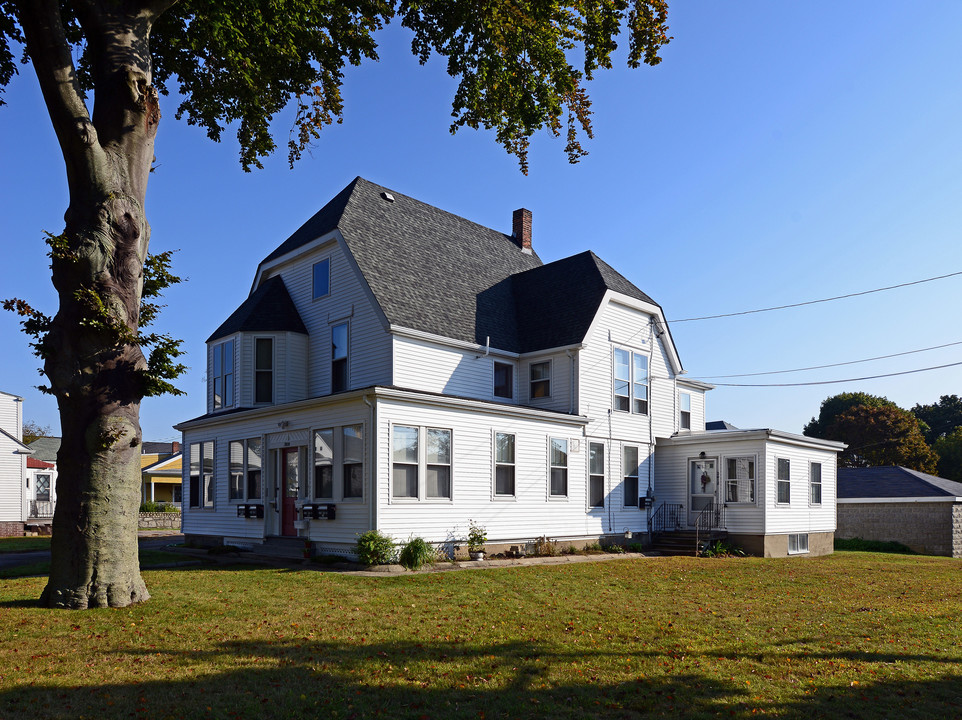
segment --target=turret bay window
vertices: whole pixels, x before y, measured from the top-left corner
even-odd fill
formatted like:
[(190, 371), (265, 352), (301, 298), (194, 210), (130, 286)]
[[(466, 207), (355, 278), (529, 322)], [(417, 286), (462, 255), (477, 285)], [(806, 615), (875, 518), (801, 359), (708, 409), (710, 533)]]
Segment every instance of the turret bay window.
[(363, 495), (363, 452), (364, 448), (363, 431), (361, 424), (342, 427), (342, 446), (343, 460), (342, 464), (343, 486), (343, 499), (360, 499)]
[(822, 502), (822, 479), (821, 472), (822, 468), (821, 463), (812, 462), (810, 465), (810, 503), (813, 505), (820, 505)]
[(613, 365), (613, 406), (615, 410), (640, 414), (648, 414), (648, 359), (646, 355), (632, 352), (621, 348), (614, 348)]
[(314, 479), (313, 498), (321, 500), (333, 500), (333, 466), (334, 458), (333, 445), (334, 431), (332, 427), (315, 431), (314, 436)]
[(639, 477), (639, 451), (637, 447), (633, 446), (624, 446), (623, 451), (623, 477), (624, 479), (623, 490), (624, 497), (623, 502), (624, 507), (638, 507)]
[(679, 393), (679, 428), (683, 430), (691, 430), (691, 394), (682, 392), (684, 393)]
[(254, 403), (273, 403), (273, 395), (274, 342), (272, 338), (254, 338), (255, 354)]
[(349, 350), (348, 346), (349, 340), (348, 323), (342, 323), (332, 327), (331, 331), (332, 343), (331, 388), (331, 393), (340, 392), (348, 389), (348, 369)]
[(515, 496), (515, 434), (495, 432), (495, 496), (510, 497)]
[(727, 458), (725, 463), (726, 469), (726, 491), (725, 502), (730, 503), (755, 503), (755, 456), (749, 457), (733, 457)]
[(549, 438), (550, 486), (549, 493), (552, 498), (568, 497), (568, 440), (564, 438)]
[(790, 461), (780, 457), (777, 461), (777, 495), (776, 502), (779, 504), (790, 504)]
[(212, 440), (200, 443), (191, 443), (190, 448), (189, 485), (189, 505), (194, 508), (213, 507), (215, 491), (214, 482), (214, 444)]
[(260, 438), (252, 438), (247, 440), (237, 441), (231, 441), (229, 445), (229, 500), (260, 500), (262, 496), (262, 488), (261, 475), (262, 471), (261, 450), (262, 442)]
[(550, 361), (532, 363), (529, 367), (530, 383), (530, 399), (550, 397), (551, 367)]
[(392, 460), (392, 493), (395, 498), (417, 498), (419, 489), (418, 477), (419, 469), (419, 428), (406, 426), (396, 425), (393, 429)]
[(494, 396), (509, 399), (513, 398), (513, 365), (505, 363), (494, 362)]
[(589, 443), (589, 482), (588, 503), (590, 507), (603, 507), (605, 500), (605, 446), (601, 443)]
[(234, 406), (234, 386), (233, 379), (234, 357), (234, 341), (230, 340), (214, 346), (212, 350), (213, 404), (214, 410)]

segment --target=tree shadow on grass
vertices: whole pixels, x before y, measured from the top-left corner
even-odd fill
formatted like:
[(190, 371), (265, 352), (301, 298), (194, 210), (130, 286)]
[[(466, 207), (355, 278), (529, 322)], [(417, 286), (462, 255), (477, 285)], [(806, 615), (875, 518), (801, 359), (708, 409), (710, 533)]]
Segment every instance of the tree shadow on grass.
[[(204, 650), (143, 648), (118, 651), (117, 658), (91, 658), (91, 663), (133, 663), (144, 670), (141, 683), (65, 687), (38, 677), (33, 684), (0, 692), (0, 717), (73, 718), (80, 716), (154, 718), (397, 718), (403, 720), (493, 718), (619, 719), (624, 718), (746, 718), (765, 713), (796, 720), (814, 718), (950, 718), (962, 715), (962, 680), (956, 675), (918, 681), (890, 679), (817, 686), (785, 679), (779, 693), (740, 680), (714, 677), (657, 651), (622, 654), (522, 641), (482, 644), (466, 642), (340, 643), (299, 639), (271, 641), (233, 640)], [(662, 673), (612, 671), (611, 660), (625, 661), (664, 658)], [(177, 679), (165, 680), (163, 675), (177, 674)], [(623, 680), (605, 680), (615, 674)]]

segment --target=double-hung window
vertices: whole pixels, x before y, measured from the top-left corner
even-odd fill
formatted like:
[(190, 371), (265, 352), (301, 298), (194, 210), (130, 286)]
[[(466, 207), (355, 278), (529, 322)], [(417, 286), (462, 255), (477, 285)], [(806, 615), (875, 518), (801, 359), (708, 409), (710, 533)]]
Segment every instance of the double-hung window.
[(214, 481), (214, 444), (212, 440), (200, 443), (191, 443), (190, 448), (189, 485), (189, 507), (213, 507), (215, 490)]
[(690, 393), (683, 393), (679, 393), (679, 428), (683, 430), (691, 430), (691, 397)]
[(589, 482), (588, 503), (590, 507), (603, 507), (605, 499), (605, 446), (601, 443), (589, 443)]
[(343, 499), (360, 499), (363, 495), (363, 429), (361, 425), (352, 425), (342, 427), (342, 455)]
[(753, 455), (749, 457), (732, 457), (726, 458), (726, 474), (725, 483), (726, 488), (725, 503), (755, 503), (755, 459)]
[(494, 362), (494, 396), (509, 399), (513, 398), (513, 365), (499, 362)]
[[(392, 473), (392, 497), (428, 500), (448, 500), (452, 498), (452, 431), (448, 429), (394, 425), (393, 430)], [(425, 479), (424, 483), (419, 482), (421, 477)]]
[(810, 465), (810, 503), (813, 505), (820, 505), (822, 502), (822, 477), (821, 473), (822, 469), (821, 463), (812, 462)]
[(213, 400), (214, 410), (234, 406), (234, 386), (233, 379), (234, 357), (234, 341), (230, 340), (214, 346), (212, 352)]
[(331, 392), (336, 393), (348, 389), (349, 362), (349, 351), (348, 346), (349, 340), (348, 323), (342, 323), (331, 327), (332, 349), (331, 378)]
[(393, 429), (392, 468), (392, 495), (396, 498), (419, 498), (419, 427), (395, 425)]
[(327, 428), (314, 431), (314, 478), (313, 497), (317, 500), (334, 500), (333, 472), (334, 454), (333, 444), (334, 434), (334, 428)]
[(648, 359), (647, 355), (631, 352), (622, 348), (614, 348), (613, 366), (613, 405), (615, 410), (640, 414), (648, 414)]
[(515, 435), (510, 433), (495, 432), (495, 496), (506, 497), (515, 497)]
[(549, 438), (549, 462), (550, 466), (549, 495), (556, 498), (568, 496), (568, 440), (564, 438)]
[(777, 495), (776, 502), (779, 504), (790, 504), (790, 463), (789, 459), (779, 458), (777, 461)]
[(274, 342), (272, 338), (254, 338), (254, 403), (273, 403), (273, 397)]
[(328, 295), (330, 291), (330, 259), (325, 259), (313, 264), (312, 283), (312, 296), (314, 300)]
[(544, 361), (530, 364), (529, 369), (529, 382), (530, 390), (529, 395), (531, 399), (550, 397), (551, 367), (550, 361)]
[(260, 500), (262, 483), (261, 441), (260, 437), (244, 440), (229, 442), (229, 500)]
[(624, 479), (623, 490), (624, 497), (623, 502), (624, 507), (638, 507), (639, 479), (639, 452), (637, 447), (633, 446), (624, 446), (623, 451), (623, 475)]

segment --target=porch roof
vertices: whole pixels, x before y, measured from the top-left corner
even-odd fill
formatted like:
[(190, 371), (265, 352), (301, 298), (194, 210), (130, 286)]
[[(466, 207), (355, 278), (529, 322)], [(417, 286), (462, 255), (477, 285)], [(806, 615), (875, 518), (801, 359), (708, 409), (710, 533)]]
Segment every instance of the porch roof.
[(779, 442), (817, 449), (839, 452), (846, 447), (845, 443), (806, 436), (768, 428), (759, 429), (731, 429), (708, 431), (680, 431), (667, 438), (656, 438), (656, 445), (676, 445), (707, 444), (723, 443), (746, 440), (762, 440)]

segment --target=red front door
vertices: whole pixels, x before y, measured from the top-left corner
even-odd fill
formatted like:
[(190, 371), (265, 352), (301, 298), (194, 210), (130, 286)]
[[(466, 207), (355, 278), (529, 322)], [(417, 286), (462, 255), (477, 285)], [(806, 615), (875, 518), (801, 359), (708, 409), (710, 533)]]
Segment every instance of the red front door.
[(294, 521), (296, 517), (296, 500), (299, 489), (299, 454), (297, 448), (287, 448), (282, 451), (282, 493), (281, 534), (285, 536), (296, 536)]

